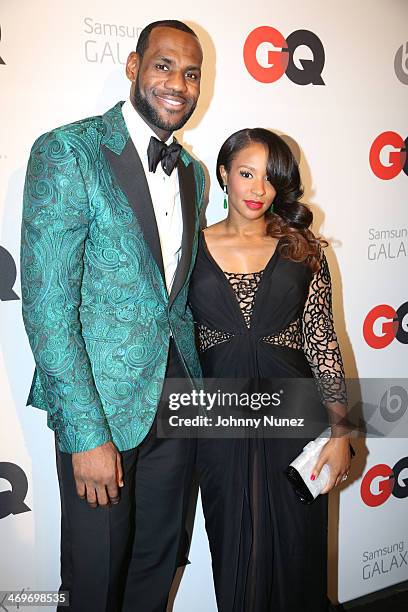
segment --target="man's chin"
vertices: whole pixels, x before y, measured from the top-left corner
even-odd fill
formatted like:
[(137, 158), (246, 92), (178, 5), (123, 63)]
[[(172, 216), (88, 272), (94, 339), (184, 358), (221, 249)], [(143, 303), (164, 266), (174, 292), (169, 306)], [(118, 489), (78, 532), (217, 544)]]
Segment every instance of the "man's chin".
[(186, 124), (187, 120), (182, 119), (177, 121), (177, 120), (173, 121), (169, 120), (165, 121), (161, 121), (160, 123), (156, 122), (155, 125), (157, 128), (167, 132), (173, 132), (181, 129)]
[(187, 122), (195, 110), (195, 105), (192, 107), (180, 109), (164, 108), (159, 104), (154, 104), (154, 113), (156, 117), (160, 122), (161, 125), (156, 125), (161, 129), (167, 131), (176, 131), (182, 128)]
[(181, 113), (177, 111), (169, 110), (165, 112), (156, 113), (156, 116), (159, 121), (160, 125), (156, 126), (166, 131), (175, 131), (182, 128), (188, 120), (191, 114)]

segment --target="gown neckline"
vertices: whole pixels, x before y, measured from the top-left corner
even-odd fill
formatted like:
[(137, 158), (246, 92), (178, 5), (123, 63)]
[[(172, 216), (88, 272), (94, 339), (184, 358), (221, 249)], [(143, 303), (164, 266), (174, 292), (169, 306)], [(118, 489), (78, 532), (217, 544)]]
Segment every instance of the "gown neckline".
[(205, 251), (209, 258), (218, 269), (224, 274), (251, 275), (260, 274), (258, 273), (263, 273), (267, 270), (275, 256), (278, 250), (279, 243), (281, 242), (279, 238), (275, 248), (275, 249), (271, 256), (264, 267), (262, 269), (245, 273), (241, 272), (234, 272), (223, 270), (213, 256), (207, 244), (206, 238), (205, 238), (203, 229), (201, 232), (201, 236), (203, 243)]
[[(225, 272), (211, 254), (206, 241), (203, 230), (201, 230), (200, 235), (202, 242), (204, 252), (210, 262), (215, 268), (218, 273), (222, 278), (224, 283), (227, 285), (229, 293), (231, 296), (238, 312), (239, 310), (239, 317), (246, 330), (248, 329), (244, 316), (235, 292)], [(251, 318), (252, 321), (254, 318), (260, 291), (267, 275), (266, 273), (275, 261), (278, 254), (278, 247), (280, 242), (279, 238), (273, 253), (264, 268), (261, 270), (262, 274), (260, 278), (254, 300)], [(255, 274), (259, 272), (251, 272), (247, 274)], [(233, 273), (237, 275), (242, 273)]]

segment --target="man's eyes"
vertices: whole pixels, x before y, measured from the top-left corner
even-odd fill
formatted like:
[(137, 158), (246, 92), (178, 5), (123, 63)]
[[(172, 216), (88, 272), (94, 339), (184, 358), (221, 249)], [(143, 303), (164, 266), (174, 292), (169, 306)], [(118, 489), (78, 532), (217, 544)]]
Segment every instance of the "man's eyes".
[[(170, 69), (168, 65), (167, 64), (163, 64), (157, 63), (156, 65), (155, 63), (155, 68), (161, 71), (169, 71)], [(194, 81), (199, 79), (199, 75), (197, 73), (188, 71), (186, 74), (186, 77)]]

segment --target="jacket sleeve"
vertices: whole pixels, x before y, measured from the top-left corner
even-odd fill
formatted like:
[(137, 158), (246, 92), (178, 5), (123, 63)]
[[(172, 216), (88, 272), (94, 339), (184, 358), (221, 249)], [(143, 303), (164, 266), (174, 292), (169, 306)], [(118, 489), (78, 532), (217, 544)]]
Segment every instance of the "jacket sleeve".
[(199, 161), (196, 160), (194, 161), (195, 169), (196, 186), (198, 207), (199, 211), (201, 211), (204, 203), (205, 187), (205, 176), (203, 168)]
[(94, 380), (91, 365), (82, 334), (80, 318), (81, 286), (84, 267), (84, 252), (90, 216), (89, 204), (84, 182), (78, 162), (63, 133), (52, 132), (39, 138), (33, 145), (27, 169), (24, 193), (21, 241), (21, 275), (23, 320), (36, 364), (36, 374), (39, 378), (51, 425), (55, 432), (60, 450), (71, 453), (88, 450), (111, 440), (111, 434)]

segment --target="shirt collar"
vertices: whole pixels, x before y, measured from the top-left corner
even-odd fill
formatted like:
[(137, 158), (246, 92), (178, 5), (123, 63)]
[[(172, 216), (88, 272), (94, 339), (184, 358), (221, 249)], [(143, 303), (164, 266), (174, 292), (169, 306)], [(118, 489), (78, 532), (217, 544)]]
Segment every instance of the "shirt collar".
[[(147, 160), (147, 151), (151, 136), (153, 136), (158, 139), (157, 135), (154, 132), (136, 111), (131, 103), (130, 99), (127, 99), (122, 106), (122, 113), (130, 136), (140, 156)], [(170, 135), (169, 139), (164, 143), (168, 145), (172, 143), (174, 139), (172, 135)]]

